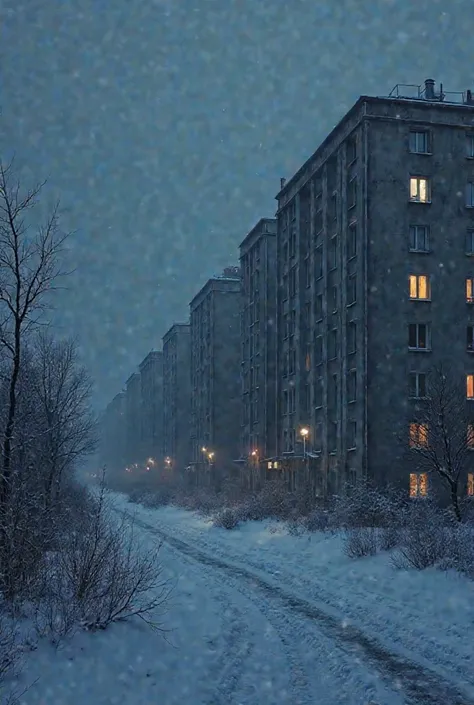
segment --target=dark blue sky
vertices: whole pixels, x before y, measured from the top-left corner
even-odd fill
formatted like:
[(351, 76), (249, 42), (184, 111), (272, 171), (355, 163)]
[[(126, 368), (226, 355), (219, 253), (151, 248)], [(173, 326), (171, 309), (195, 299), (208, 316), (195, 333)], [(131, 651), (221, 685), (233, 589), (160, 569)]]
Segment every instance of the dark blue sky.
[(1, 80), (0, 146), (4, 155), (14, 149), (19, 160), (39, 179), (48, 178), (50, 190), (61, 196), (68, 227), (77, 231), (70, 244), (76, 269), (69, 282), (69, 290), (58, 294), (57, 322), (62, 332), (79, 335), (85, 360), (97, 382), (97, 400), (101, 405), (116, 393), (135, 366), (152, 347), (160, 348), (162, 335), (173, 321), (186, 319), (188, 301), (209, 276), (237, 260), (237, 245), (259, 217), (273, 215), (280, 176), (291, 176), (361, 93), (387, 94), (396, 83), (421, 83), (427, 76), (443, 82), (445, 90), (461, 90), (474, 86), (472, 43), (473, 0), (289, 0), (0, 0), (3, 21), (0, 42)]

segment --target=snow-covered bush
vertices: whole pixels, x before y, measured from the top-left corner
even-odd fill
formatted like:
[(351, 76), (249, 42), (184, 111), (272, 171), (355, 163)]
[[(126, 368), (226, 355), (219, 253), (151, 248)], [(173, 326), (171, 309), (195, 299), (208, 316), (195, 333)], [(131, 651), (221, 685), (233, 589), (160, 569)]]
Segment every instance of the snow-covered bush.
[(160, 546), (153, 550), (145, 550), (135, 538), (133, 527), (126, 518), (117, 521), (102, 489), (100, 495), (93, 504), (93, 510), (77, 531), (74, 527), (60, 549), (49, 555), (42, 583), (42, 590), (35, 608), (35, 623), (40, 634), (47, 634), (55, 641), (67, 634), (79, 624), (91, 629), (104, 629), (112, 622), (136, 615), (156, 629), (159, 625), (159, 612), (166, 602), (169, 591), (168, 583), (163, 579), (158, 555)]
[(235, 529), (239, 523), (239, 519), (238, 514), (236, 510), (231, 508), (226, 508), (217, 513), (213, 520), (213, 525), (217, 527), (222, 528), (229, 530)]
[(351, 558), (358, 558), (375, 555), (378, 547), (377, 538), (377, 529), (373, 527), (358, 527), (345, 530), (343, 544), (345, 554)]
[(330, 527), (330, 515), (328, 511), (319, 507), (312, 510), (307, 516), (302, 519), (302, 523), (306, 530), (310, 532), (327, 531)]
[(450, 512), (441, 509), (433, 502), (428, 499), (417, 501), (411, 501), (399, 515), (400, 528), (400, 544), (392, 556), (392, 562), (395, 567), (403, 569), (414, 568), (419, 570), (438, 565), (447, 556), (455, 527), (454, 515)]
[(334, 497), (331, 513), (331, 524), (335, 528), (384, 527), (392, 525), (398, 521), (398, 517), (404, 505), (404, 498), (395, 490), (388, 487), (384, 490), (375, 487), (367, 481), (362, 481), (353, 485), (347, 485), (343, 494)]
[(268, 481), (258, 493), (252, 496), (238, 507), (238, 516), (242, 521), (251, 520), (257, 521), (268, 518), (281, 519), (287, 519), (294, 516), (294, 499), (287, 489), (283, 482), (275, 481)]

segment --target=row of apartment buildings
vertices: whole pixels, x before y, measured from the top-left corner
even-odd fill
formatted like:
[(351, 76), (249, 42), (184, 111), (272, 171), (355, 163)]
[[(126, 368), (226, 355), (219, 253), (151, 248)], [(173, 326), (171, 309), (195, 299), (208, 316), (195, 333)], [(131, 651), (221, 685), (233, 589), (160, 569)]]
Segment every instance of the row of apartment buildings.
[[(189, 324), (174, 325), (163, 338), (163, 353), (150, 353), (157, 365), (156, 388), (143, 378), (145, 368), (128, 379), (126, 392), (114, 399), (107, 412), (109, 433), (117, 439), (117, 407), (128, 420), (128, 463), (140, 454), (130, 439), (136, 436), (136, 390), (142, 389), (143, 414), (155, 401), (156, 445), (143, 445), (151, 430), (142, 431), (140, 452), (165, 459), (169, 466), (214, 472), (215, 481), (240, 467), (247, 479), (284, 472), (293, 486), (302, 473), (308, 474), (317, 494), (336, 493), (343, 483), (368, 474), (381, 483), (390, 481), (410, 486), (402, 439), (411, 408), (426, 394), (426, 375), (435, 364), (448, 361), (453, 376), (466, 380), (466, 403), (474, 399), (474, 103), (471, 92), (446, 93), (430, 79), (421, 86), (397, 86), (388, 97), (361, 97), (291, 180), (281, 179), (275, 218), (262, 218), (240, 244), (240, 267), (210, 279), (191, 302)], [(474, 494), (473, 476), (469, 473), (468, 492)]]

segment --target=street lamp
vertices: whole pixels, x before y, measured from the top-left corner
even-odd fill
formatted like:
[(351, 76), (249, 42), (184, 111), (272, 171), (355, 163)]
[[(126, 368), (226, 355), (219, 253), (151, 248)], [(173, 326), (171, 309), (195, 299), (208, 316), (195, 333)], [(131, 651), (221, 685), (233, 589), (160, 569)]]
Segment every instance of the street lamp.
[(303, 456), (305, 460), (306, 458), (306, 440), (309, 435), (309, 429), (306, 427), (302, 427), (300, 430), (300, 434), (303, 440)]
[(165, 463), (167, 468), (170, 468), (171, 464), (171, 459), (170, 457), (166, 457), (165, 459)]

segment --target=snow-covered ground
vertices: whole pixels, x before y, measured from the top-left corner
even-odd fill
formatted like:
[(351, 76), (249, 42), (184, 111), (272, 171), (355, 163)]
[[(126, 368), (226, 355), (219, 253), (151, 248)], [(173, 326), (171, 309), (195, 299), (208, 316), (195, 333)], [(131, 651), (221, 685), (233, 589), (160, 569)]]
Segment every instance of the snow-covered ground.
[(20, 700), (25, 705), (102, 705), (118, 703), (126, 705), (369, 705), (429, 704), (434, 705), (474, 705), (474, 585), (458, 575), (433, 571), (394, 571), (386, 555), (354, 561), (344, 557), (338, 536), (318, 534), (299, 537), (289, 536), (284, 526), (274, 522), (250, 522), (233, 531), (218, 529), (200, 515), (171, 507), (154, 510), (132, 505), (119, 495), (115, 496), (117, 509), (134, 515), (146, 541), (151, 545), (165, 537), (162, 556), (165, 572), (176, 584), (164, 623), (170, 631), (165, 639), (138, 622), (119, 624), (100, 634), (79, 634), (55, 653), (44, 644), (28, 658), (18, 686), (37, 681)]

